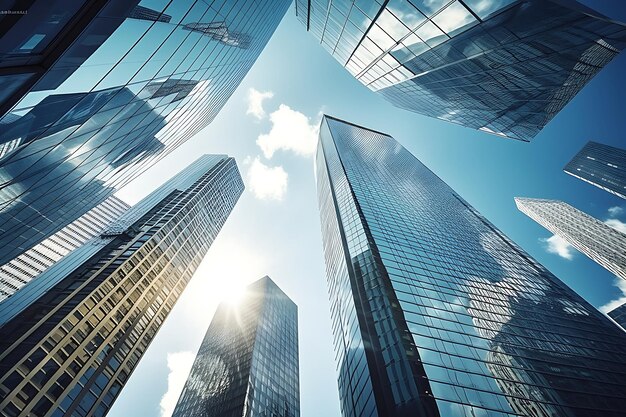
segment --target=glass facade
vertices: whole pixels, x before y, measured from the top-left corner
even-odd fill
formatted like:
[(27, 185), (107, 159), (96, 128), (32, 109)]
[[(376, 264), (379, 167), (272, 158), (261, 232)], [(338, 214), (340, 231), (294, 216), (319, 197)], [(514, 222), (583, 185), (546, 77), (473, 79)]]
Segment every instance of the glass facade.
[(73, 251), (98, 234), (127, 210), (129, 206), (115, 196), (112, 196), (67, 226), (22, 254), (5, 265), (0, 266), (0, 302), (12, 295), (18, 290), (66, 255)]
[(626, 279), (626, 234), (619, 231), (562, 201), (525, 198), (514, 198), (518, 209), (554, 234), (559, 236), (575, 248), (620, 278)]
[(607, 314), (616, 322), (626, 331), (626, 303), (625, 303), (609, 312)]
[(365, 417), (376, 416), (506, 417), (621, 416), (626, 408), (626, 334), (523, 251), (390, 136), (326, 116), (322, 120), (316, 160), (316, 173), (331, 313), (339, 375), (338, 380), (343, 416)]
[(33, 0), (21, 0), (3, 3), (3, 9), (0, 15), (0, 58), (0, 85), (3, 89), (0, 93), (0, 115), (4, 115), (29, 91), (42, 91), (55, 89), (71, 76), (127, 18), (168, 23), (171, 17), (158, 11), (139, 5), (139, 0), (48, 0), (44, 2)]
[(236, 304), (222, 303), (218, 308), (199, 350), (187, 381), (172, 416), (177, 417), (300, 417), (299, 391), (297, 305), (267, 276), (247, 287), (245, 296)]
[(581, 150), (564, 168), (565, 172), (573, 176), (620, 197), (626, 199), (626, 150), (595, 142), (589, 141)]
[(610, 20), (571, 0), (296, 0), (296, 13), (307, 28), (321, 43), (355, 78), (399, 107), (425, 115), (505, 137), (529, 141), (607, 64), (626, 46), (626, 26)]
[[(98, 204), (211, 122), (247, 73), (266, 44), (289, 6), (289, 0), (222, 0), (210, 1), (165, 0), (111, 1), (91, 18), (86, 28), (76, 36), (36, 85), (20, 95), (20, 100), (0, 117), (0, 248), (0, 264), (6, 263), (67, 225)], [(78, 2), (52, 1), (35, 3), (38, 8), (44, 3), (59, 8), (66, 4), (68, 10), (88, 10)], [(37, 16), (30, 10), (19, 19), (33, 19)], [(28, 33), (41, 27), (32, 21)], [(108, 31), (106, 36), (95, 36), (99, 29)], [(12, 18), (1, 14), (0, 19)]]
[(100, 417), (106, 414), (216, 237), (243, 190), (243, 184), (234, 159), (221, 155), (204, 155), (127, 211), (105, 231), (65, 257), (0, 305), (0, 415), (8, 417), (58, 417), (65, 416)]
[[(0, 15), (0, 25), (3, 29), (0, 33), (0, 87), (0, 115), (4, 115), (10, 109), (29, 91), (42, 91), (56, 88), (65, 80), (116, 30), (126, 17), (133, 14), (138, 18), (148, 18), (148, 14), (134, 13), (140, 0), (49, 0), (44, 2), (33, 0), (21, 0), (3, 3), (3, 9)], [(99, 15), (108, 17), (107, 24), (94, 23), (94, 19)], [(78, 44), (72, 44), (78, 38)]]

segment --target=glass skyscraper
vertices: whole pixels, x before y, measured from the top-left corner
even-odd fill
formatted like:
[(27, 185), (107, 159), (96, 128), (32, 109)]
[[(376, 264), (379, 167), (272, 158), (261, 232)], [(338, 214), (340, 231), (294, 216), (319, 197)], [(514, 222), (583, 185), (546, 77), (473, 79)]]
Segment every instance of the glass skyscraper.
[(154, 20), (160, 13), (145, 7), (138, 6), (139, 0), (52, 0), (42, 1), (27, 0), (4, 2), (0, 20), (0, 24), (3, 30), (0, 34), (0, 87), (0, 115), (4, 115), (29, 91), (43, 91), (56, 88), (93, 54), (98, 47), (116, 30), (127, 17)]
[(620, 197), (626, 199), (626, 150), (595, 142), (589, 141), (574, 157), (564, 168), (565, 172), (573, 176)]
[(626, 303), (606, 313), (614, 320), (626, 331)]
[(247, 287), (244, 297), (236, 304), (224, 302), (219, 305), (199, 350), (187, 381), (172, 415), (176, 417), (300, 417), (299, 391), (297, 305), (267, 276)]
[(389, 135), (326, 116), (322, 120), (316, 159), (317, 185), (338, 372), (339, 391), (343, 417), (399, 416), (580, 417), (621, 416), (626, 408), (626, 334), (521, 249)]
[(572, 0), (381, 0), (363, 1), (341, 0), (296, 0), (296, 13), (307, 29), (355, 78), (399, 107), (425, 115), (505, 137), (529, 141), (607, 64), (626, 46), (626, 26), (615, 22)]
[[(61, 15), (70, 18), (73, 12), (93, 12), (86, 27), (77, 32), (68, 45), (57, 45), (61, 54), (34, 85), (20, 93), (18, 102), (0, 114), (0, 245), (0, 265), (8, 262), (80, 217), (210, 123), (239, 84), (263, 49), (289, 6), (289, 0), (219, 0), (208, 2), (201, 0), (83, 1), (52, 0), (35, 3), (26, 15), (0, 15), (3, 24), (12, 19), (22, 25), (9, 33), (32, 39), (33, 46), (46, 26), (37, 19), (54, 22), (56, 30), (61, 30)], [(3, 40), (8, 42), (8, 33), (0, 37), (0, 54)], [(95, 36), (99, 27), (107, 36)], [(95, 3), (108, 5), (96, 10)], [(11, 79), (3, 79), (3, 83), (11, 84)], [(36, 13), (45, 4), (49, 7)]]
[(222, 227), (243, 190), (243, 184), (234, 159), (221, 155), (204, 155), (130, 209), (100, 235), (69, 254), (0, 305), (0, 416), (45, 416), (105, 416)]
[(0, 302), (13, 294), (22, 287), (72, 251), (78, 248), (90, 239), (94, 237), (125, 212), (130, 207), (116, 196), (112, 196), (67, 226), (22, 254), (5, 265), (0, 266)]
[(542, 199), (524, 198), (517, 197), (515, 201), (518, 209), (554, 234), (559, 236), (575, 248), (620, 278), (626, 279), (626, 234), (619, 231), (562, 201)]

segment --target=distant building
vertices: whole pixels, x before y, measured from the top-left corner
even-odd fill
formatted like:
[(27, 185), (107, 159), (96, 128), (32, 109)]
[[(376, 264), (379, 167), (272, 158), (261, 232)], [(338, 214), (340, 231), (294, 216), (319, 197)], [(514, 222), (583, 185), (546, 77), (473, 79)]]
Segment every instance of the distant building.
[(234, 159), (221, 155), (204, 155), (130, 209), (96, 238), (70, 253), (0, 305), (0, 413), (4, 416), (71, 416), (80, 417), (105, 416), (207, 252), (243, 191), (243, 183)]
[(245, 296), (235, 305), (224, 303), (220, 304), (199, 350), (188, 378), (174, 411), (172, 417), (300, 417), (299, 390), (298, 342), (297, 305), (267, 276), (247, 287)]
[(575, 248), (620, 278), (626, 279), (626, 234), (619, 231), (562, 201), (541, 199), (523, 198), (516, 197), (515, 201), (518, 209), (554, 234), (562, 238)]
[(194, 89), (198, 86), (198, 81), (194, 80), (189, 80), (170, 78), (169, 79), (152, 81), (149, 83), (142, 89), (141, 94), (144, 99), (153, 99), (165, 97), (174, 94), (176, 95), (171, 100), (171, 102), (176, 102), (185, 98), (191, 94)]
[[(209, 124), (228, 100), (266, 45), (291, 3), (287, 0), (265, 1), (244, 0), (226, 3), (178, 0), (161, 2), (128, 0), (48, 0), (20, 2), (32, 4), (24, 15), (1, 14), (0, 53), (0, 105), (3, 98), (13, 103), (0, 113), (0, 263), (5, 264), (71, 223), (135, 178)], [(15, 76), (11, 71), (42, 71), (35, 83)], [(192, 17), (196, 26), (206, 27), (213, 36), (201, 36), (189, 31)], [(245, 48), (235, 44), (236, 34), (247, 34)], [(65, 23), (75, 29), (66, 33)], [(19, 49), (25, 41), (29, 50)]]
[(192, 22), (194, 23), (189, 23), (183, 26), (183, 30), (188, 30), (193, 32), (197, 32), (216, 40), (226, 45), (247, 49), (250, 45), (251, 39), (250, 35), (229, 30), (225, 22), (218, 22), (204, 23)]
[(343, 417), (451, 417), (455, 416), (592, 417), (619, 416), (626, 408), (626, 333), (532, 258), (389, 135), (326, 116), (322, 120), (316, 158), (316, 178), (342, 411)]
[(626, 330), (626, 303), (606, 313), (614, 320), (625, 330)]
[(363, 84), (403, 109), (505, 137), (529, 141), (606, 65), (626, 46), (626, 25), (615, 22), (572, 0), (394, 0), (390, 1), (312, 0), (295, 0), (296, 14), (306, 28), (338, 62)]
[(137, 5), (130, 13), (128, 17), (135, 19), (153, 21), (158, 22), (169, 23), (171, 20), (171, 16), (140, 5)]
[(564, 168), (565, 172), (573, 176), (620, 197), (626, 199), (626, 150), (611, 146), (590, 141), (579, 152)]
[(12, 295), (18, 290), (72, 251), (78, 248), (90, 239), (94, 237), (126, 211), (130, 207), (115, 196), (112, 196), (102, 203), (86, 213), (75, 221), (6, 264), (0, 267), (0, 302)]

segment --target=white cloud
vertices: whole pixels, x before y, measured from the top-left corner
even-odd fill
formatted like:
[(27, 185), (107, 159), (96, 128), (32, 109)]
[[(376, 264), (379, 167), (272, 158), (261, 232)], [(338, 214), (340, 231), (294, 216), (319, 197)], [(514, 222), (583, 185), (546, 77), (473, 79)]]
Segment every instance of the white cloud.
[(619, 206), (613, 206), (615, 207), (610, 207), (608, 210), (610, 216), (613, 217), (617, 217), (623, 213), (624, 213), (624, 208)]
[(170, 417), (175, 407), (188, 376), (193, 364), (195, 356), (191, 351), (182, 351), (167, 354), (167, 365), (169, 369), (167, 392), (162, 397), (160, 403), (161, 412), (160, 417)]
[(598, 309), (604, 313), (606, 313), (620, 306), (626, 302), (626, 280), (616, 277), (614, 283), (622, 292), (622, 296), (616, 299), (611, 301), (604, 305)]
[(605, 221), (605, 225), (606, 224), (611, 227), (618, 231), (623, 233), (626, 234), (626, 223), (623, 222), (617, 219), (609, 219)]
[(261, 120), (266, 117), (266, 113), (263, 107), (264, 100), (273, 98), (274, 94), (272, 91), (261, 92), (253, 88), (249, 88), (247, 99), (248, 101), (248, 106), (246, 114), (250, 114), (259, 120)]
[(548, 238), (543, 238), (539, 240), (546, 244), (545, 249), (550, 253), (556, 254), (565, 259), (569, 260), (573, 259), (574, 251), (573, 247), (566, 241), (557, 235), (553, 235), (552, 237)]
[(272, 123), (272, 127), (269, 133), (260, 135), (256, 142), (263, 152), (265, 158), (271, 158), (276, 151), (281, 150), (285, 150), (292, 151), (301, 156), (312, 156), (316, 148), (319, 129), (318, 123), (312, 124), (307, 116), (300, 112), (293, 110), (285, 104), (281, 104), (278, 109), (270, 114), (270, 119)]
[(259, 157), (256, 157), (251, 163), (247, 173), (247, 184), (256, 197), (263, 200), (282, 200), (287, 190), (288, 175), (282, 166), (269, 167), (261, 162)]

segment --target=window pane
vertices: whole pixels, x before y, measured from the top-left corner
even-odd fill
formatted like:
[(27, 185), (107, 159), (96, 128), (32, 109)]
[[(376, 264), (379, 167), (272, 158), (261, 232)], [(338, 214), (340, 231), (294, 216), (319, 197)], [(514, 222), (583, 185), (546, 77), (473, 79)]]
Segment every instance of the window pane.
[(372, 40), (381, 50), (386, 50), (396, 43), (395, 41), (376, 24), (372, 26), (372, 27), (368, 33), (368, 38)]
[(432, 23), (433, 22), (428, 21), (418, 29), (415, 33), (417, 35), (425, 42), (430, 46), (433, 47), (437, 45), (447, 39), (448, 39), (446, 35)]
[(467, 4), (481, 19), (485, 19), (487, 17), (492, 13), (515, 2), (517, 0), (465, 0), (465, 4)]
[(390, 36), (397, 42), (401, 40), (405, 36), (409, 33), (409, 29), (394, 16), (389, 10), (385, 9), (377, 20), (377, 24)]
[(411, 2), (428, 17), (430, 17), (437, 12), (443, 8), (451, 0), (412, 0)]
[(387, 7), (399, 20), (411, 30), (413, 30), (420, 24), (426, 20), (425, 16), (419, 11), (407, 0), (390, 0)]
[(449, 34), (458, 29), (461, 28), (470, 23), (476, 22), (476, 20), (470, 12), (462, 5), (457, 0), (444, 10), (432, 19), (443, 31)]

